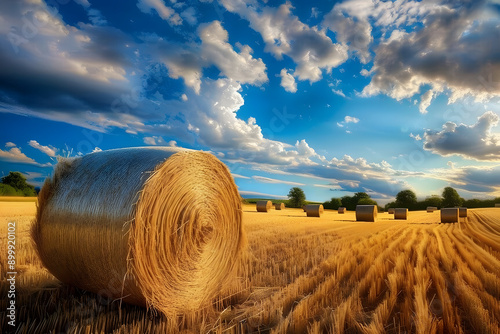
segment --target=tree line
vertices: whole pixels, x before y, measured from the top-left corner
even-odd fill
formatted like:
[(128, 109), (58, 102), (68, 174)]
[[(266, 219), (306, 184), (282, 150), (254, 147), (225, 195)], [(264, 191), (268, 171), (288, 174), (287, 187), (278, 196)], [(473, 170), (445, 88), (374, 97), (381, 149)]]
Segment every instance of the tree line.
[(441, 208), (461, 206), (471, 208), (493, 207), (496, 203), (500, 203), (500, 197), (492, 199), (481, 200), (479, 199), (472, 199), (466, 200), (462, 198), (454, 188), (450, 187), (445, 187), (441, 195), (433, 195), (426, 198), (422, 201), (418, 201), (415, 193), (410, 190), (404, 190), (398, 193), (396, 197), (396, 201), (388, 203), (384, 209), (400, 207), (408, 208), (410, 210), (424, 210), (429, 206)]
[(19, 172), (11, 172), (6, 176), (2, 177), (0, 185), (0, 196), (37, 196), (37, 192), (34, 186), (30, 184), (28, 184), (26, 178)]
[[(427, 197), (421, 201), (418, 200), (414, 191), (408, 189), (401, 191), (396, 195), (396, 200), (387, 204), (382, 209), (366, 192), (357, 192), (352, 196), (344, 196), (340, 198), (332, 198), (328, 201), (323, 202), (323, 207), (326, 209), (336, 210), (340, 207), (344, 207), (348, 210), (355, 210), (357, 205), (377, 205), (379, 211), (386, 211), (390, 208), (407, 208), (410, 210), (424, 210), (428, 207), (437, 207), (438, 209), (448, 207), (462, 206), (470, 208), (493, 207), (496, 203), (500, 203), (500, 197), (485, 200), (475, 199), (466, 200), (459, 196), (458, 192), (452, 187), (445, 187), (441, 195), (432, 195)], [(290, 207), (301, 207), (305, 202), (306, 197), (302, 189), (294, 186), (290, 191), (288, 195)]]

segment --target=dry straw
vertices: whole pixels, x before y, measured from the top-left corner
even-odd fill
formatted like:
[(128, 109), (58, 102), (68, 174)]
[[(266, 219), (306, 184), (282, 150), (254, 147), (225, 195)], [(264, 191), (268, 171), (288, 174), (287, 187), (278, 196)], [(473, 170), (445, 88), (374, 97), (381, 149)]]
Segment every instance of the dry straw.
[(408, 209), (406, 208), (395, 208), (394, 211), (394, 219), (403, 220), (407, 220), (408, 216)]
[(395, 209), (393, 208), (389, 208), (388, 210), (388, 214), (394, 214), (395, 213)]
[(256, 205), (257, 212), (268, 212), (272, 207), (272, 202), (270, 201), (258, 201), (257, 200)]
[(467, 207), (460, 207), (459, 210), (459, 217), (462, 218), (466, 218), (467, 216)]
[(496, 203), (495, 206), (495, 207), (499, 207), (500, 209), (500, 203)]
[(306, 205), (305, 208), (307, 215), (307, 217), (320, 217), (320, 215), (324, 213), (324, 210), (323, 205), (319, 204), (320, 205), (314, 204), (309, 204), (311, 205)]
[(42, 262), (54, 276), (65, 283), (115, 299), (142, 306), (152, 307), (168, 315), (195, 310), (211, 302), (231, 276), (245, 242), (240, 197), (228, 168), (210, 153), (166, 148), (129, 148), (93, 153), (80, 158), (62, 160), (58, 163), (52, 179), (47, 179), (39, 197), (36, 220), (32, 228), (32, 236)]
[(360, 221), (375, 222), (377, 217), (378, 210), (376, 205), (357, 205), (356, 208), (356, 221)]
[(427, 213), (431, 213), (435, 211), (437, 211), (437, 207), (430, 207), (430, 206), (426, 208), (427, 212)]
[(275, 209), (278, 210), (284, 210), (285, 208), (285, 204), (283, 203), (276, 203), (275, 205)]
[(441, 211), (441, 223), (454, 223), (459, 221), (459, 208), (443, 208), (439, 211)]
[(344, 214), (346, 212), (346, 208), (344, 207), (339, 207), (338, 210), (338, 214)]

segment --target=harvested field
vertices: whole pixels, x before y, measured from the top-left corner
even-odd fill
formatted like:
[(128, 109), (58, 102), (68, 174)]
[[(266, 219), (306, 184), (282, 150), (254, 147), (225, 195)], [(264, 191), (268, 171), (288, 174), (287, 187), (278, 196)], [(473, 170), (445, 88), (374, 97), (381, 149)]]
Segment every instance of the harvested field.
[[(42, 267), (29, 238), (29, 225), (35, 214), (35, 203), (16, 203), (0, 202), (1, 295), (5, 297), (8, 287), (6, 280), (6, 251), (7, 222), (16, 221), (17, 279), (17, 318), (19, 333), (69, 332), (156, 333), (176, 332), (187, 329), (193, 332), (221, 332), (324, 333), (500, 333), (500, 209), (469, 209), (467, 217), (454, 224), (440, 224), (440, 212), (413, 211), (406, 221), (396, 220), (387, 213), (378, 213), (377, 222), (356, 222), (355, 212), (338, 213), (327, 209), (318, 219), (308, 219), (302, 209), (272, 210), (266, 215), (258, 214), (254, 205), (243, 205), (243, 223), (247, 233), (248, 247), (239, 269), (239, 281), (221, 291), (221, 298), (214, 301), (213, 308), (168, 319), (145, 309), (107, 300), (90, 293), (63, 285)], [(0, 302), (0, 329), (9, 329), (5, 313), (6, 302), (3, 297)]]

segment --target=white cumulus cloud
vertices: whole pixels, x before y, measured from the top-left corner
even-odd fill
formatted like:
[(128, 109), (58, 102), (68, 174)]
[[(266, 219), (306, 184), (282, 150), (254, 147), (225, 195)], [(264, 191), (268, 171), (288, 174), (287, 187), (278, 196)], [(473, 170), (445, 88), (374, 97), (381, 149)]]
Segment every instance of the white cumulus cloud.
[(32, 147), (35, 148), (46, 154), (50, 157), (54, 157), (56, 156), (56, 152), (57, 150), (55, 148), (47, 146), (44, 146), (40, 144), (36, 141), (35, 140), (31, 140), (27, 143)]
[(446, 122), (440, 131), (428, 130), (423, 134), (424, 144), (424, 149), (443, 156), (456, 155), (460, 155), (468, 159), (485, 160), (491, 160), (496, 161), (500, 160), (500, 135), (497, 133), (492, 133), (491, 129), (499, 124), (500, 117), (492, 111), (488, 111), (478, 118), (478, 120), (474, 125), (457, 124), (453, 122)]
[(282, 69), (280, 73), (281, 80), (281, 84), (280, 85), (288, 92), (294, 93), (297, 92), (297, 85), (294, 77), (292, 74), (288, 73), (287, 69)]

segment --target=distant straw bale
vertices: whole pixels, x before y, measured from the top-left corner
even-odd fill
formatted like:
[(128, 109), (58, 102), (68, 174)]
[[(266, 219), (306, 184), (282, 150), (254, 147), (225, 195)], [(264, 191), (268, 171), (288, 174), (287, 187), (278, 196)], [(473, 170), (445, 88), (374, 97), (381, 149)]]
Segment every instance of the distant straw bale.
[(459, 210), (459, 217), (462, 218), (466, 218), (468, 213), (467, 207), (460, 207)]
[(338, 210), (338, 214), (344, 214), (346, 211), (346, 207), (339, 207)]
[(408, 218), (408, 209), (406, 208), (395, 208), (394, 211), (394, 219), (401, 220), (407, 220)]
[(388, 210), (388, 214), (394, 214), (395, 213), (395, 209), (393, 208), (389, 208)]
[(378, 210), (376, 205), (357, 205), (356, 208), (356, 221), (360, 221), (375, 222), (377, 217)]
[(426, 208), (427, 212), (427, 213), (431, 213), (438, 210), (437, 207), (432, 207), (430, 206)]
[(440, 209), (441, 223), (455, 223), (459, 221), (459, 208), (444, 208)]
[(285, 208), (285, 204), (281, 202), (282, 203), (275, 203), (275, 209), (278, 210), (284, 210)]
[(320, 217), (320, 215), (324, 213), (324, 209), (322, 204), (316, 205), (318, 204), (309, 204), (311, 205), (306, 205), (306, 209), (307, 217)]
[(257, 212), (268, 212), (272, 207), (272, 202), (270, 201), (258, 201), (257, 200), (256, 205)]

